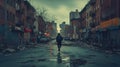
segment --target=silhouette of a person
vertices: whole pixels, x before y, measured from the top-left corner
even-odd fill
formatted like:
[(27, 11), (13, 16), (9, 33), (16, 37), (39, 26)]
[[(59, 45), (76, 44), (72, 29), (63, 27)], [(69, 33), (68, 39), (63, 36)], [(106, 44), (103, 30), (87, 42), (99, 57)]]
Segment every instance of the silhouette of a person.
[(58, 51), (60, 51), (61, 45), (61, 41), (62, 43), (63, 38), (60, 34), (59, 32), (56, 38), (57, 45), (58, 47)]
[(60, 63), (62, 63), (62, 58), (60, 52), (58, 52), (57, 57), (57, 61), (58, 65)]

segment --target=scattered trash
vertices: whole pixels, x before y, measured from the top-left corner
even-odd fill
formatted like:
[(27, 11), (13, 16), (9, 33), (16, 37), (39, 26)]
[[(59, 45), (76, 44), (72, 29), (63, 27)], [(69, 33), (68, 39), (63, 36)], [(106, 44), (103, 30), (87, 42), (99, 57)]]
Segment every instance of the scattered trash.
[(18, 46), (18, 48), (17, 49), (21, 51), (25, 49), (25, 45), (24, 47), (22, 46)]
[(3, 50), (3, 54), (7, 54), (15, 52), (17, 50), (10, 48), (5, 49)]

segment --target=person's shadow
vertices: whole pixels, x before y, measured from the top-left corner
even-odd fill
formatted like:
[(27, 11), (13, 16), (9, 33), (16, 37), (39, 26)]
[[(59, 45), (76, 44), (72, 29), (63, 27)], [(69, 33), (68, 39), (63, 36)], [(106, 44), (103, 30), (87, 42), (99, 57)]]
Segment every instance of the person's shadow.
[(60, 52), (58, 52), (57, 57), (57, 61), (58, 65), (60, 63), (62, 63), (62, 58)]

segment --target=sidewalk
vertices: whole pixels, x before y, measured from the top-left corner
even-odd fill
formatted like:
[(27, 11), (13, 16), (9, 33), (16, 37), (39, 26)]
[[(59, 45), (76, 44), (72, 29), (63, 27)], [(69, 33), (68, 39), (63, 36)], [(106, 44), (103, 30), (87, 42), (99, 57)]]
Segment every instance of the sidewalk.
[[(96, 50), (104, 51), (105, 53), (112, 54), (120, 54), (120, 49), (107, 50), (101, 47), (96, 46), (91, 44), (87, 44), (87, 43), (81, 41), (77, 41), (76, 44), (79, 44), (80, 47), (93, 49)], [(94, 42), (93, 44), (95, 44)]]
[(61, 44), (68, 46), (78, 46), (84, 48), (89, 48), (94, 50), (98, 50), (109, 54), (120, 54), (120, 49), (107, 50), (101, 47), (95, 46), (96, 43), (90, 44), (88, 44), (82, 41), (74, 41), (76, 42), (72, 41), (63, 41), (63, 43)]

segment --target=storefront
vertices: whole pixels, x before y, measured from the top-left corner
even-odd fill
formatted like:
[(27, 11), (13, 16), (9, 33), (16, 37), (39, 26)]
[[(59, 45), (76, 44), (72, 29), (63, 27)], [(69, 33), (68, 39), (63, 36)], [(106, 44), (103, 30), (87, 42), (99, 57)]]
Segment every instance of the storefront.
[(32, 31), (32, 30), (28, 28), (24, 28), (24, 40), (25, 44), (29, 44), (30, 38), (30, 34)]
[(103, 45), (101, 46), (107, 48), (118, 47), (119, 46), (120, 48), (119, 42), (120, 44), (120, 33), (119, 35), (120, 31), (120, 23), (119, 18), (114, 18), (112, 19), (111, 19), (107, 21), (101, 22), (100, 25), (97, 26), (91, 29), (91, 34), (90, 35), (92, 36), (89, 36), (91, 40), (92, 43), (98, 43)]
[(114, 47), (116, 48), (116, 47), (120, 46), (119, 44), (120, 42), (120, 33), (119, 35), (120, 31), (120, 23), (119, 18), (115, 18), (111, 19), (107, 21), (101, 22), (100, 26), (100, 30), (98, 31), (101, 31), (101, 39), (100, 37), (101, 41), (102, 45), (103, 43), (103, 46), (110, 49)]

